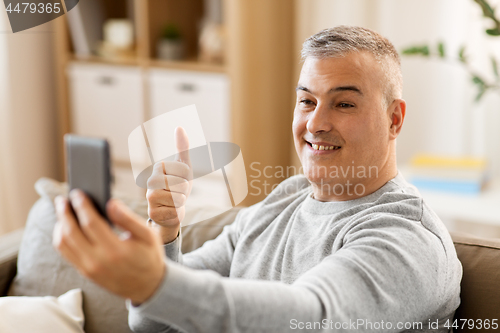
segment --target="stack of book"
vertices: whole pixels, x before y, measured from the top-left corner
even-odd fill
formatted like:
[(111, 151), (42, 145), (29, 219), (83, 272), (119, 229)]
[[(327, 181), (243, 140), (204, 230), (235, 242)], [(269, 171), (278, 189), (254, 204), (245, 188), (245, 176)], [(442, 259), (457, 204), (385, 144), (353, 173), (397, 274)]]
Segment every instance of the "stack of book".
[(418, 188), (422, 190), (428, 190), (468, 194), (479, 194), (488, 180), (488, 173), (487, 162), (483, 159), (462, 157), (464, 158), (435, 156), (429, 155), (417, 155), (412, 160), (408, 176), (410, 182)]

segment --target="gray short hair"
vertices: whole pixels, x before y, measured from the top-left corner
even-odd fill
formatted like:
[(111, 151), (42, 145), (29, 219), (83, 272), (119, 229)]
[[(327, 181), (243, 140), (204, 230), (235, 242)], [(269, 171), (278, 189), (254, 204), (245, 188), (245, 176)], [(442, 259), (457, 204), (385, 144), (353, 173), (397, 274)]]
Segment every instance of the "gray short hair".
[(402, 97), (402, 88), (403, 82), (402, 77), (400, 57), (395, 47), (388, 39), (369, 29), (351, 26), (339, 26), (323, 30), (308, 38), (303, 44), (301, 54), (303, 61), (308, 57), (320, 58), (337, 57), (342, 57), (351, 52), (359, 52), (363, 51), (372, 54), (380, 64), (385, 75), (384, 91), (386, 107), (395, 100)]

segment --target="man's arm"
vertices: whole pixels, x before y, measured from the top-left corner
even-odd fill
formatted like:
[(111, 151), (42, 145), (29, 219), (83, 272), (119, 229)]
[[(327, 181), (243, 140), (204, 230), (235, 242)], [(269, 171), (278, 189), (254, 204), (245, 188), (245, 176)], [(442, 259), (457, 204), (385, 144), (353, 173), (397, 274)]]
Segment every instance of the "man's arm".
[[(248, 221), (248, 216), (257, 210), (261, 205), (261, 203), (251, 207), (242, 209), (238, 209), (237, 213), (233, 212), (229, 212), (214, 218), (210, 222), (210, 224), (201, 223), (189, 226), (189, 230), (182, 229), (177, 239), (164, 245), (165, 253), (170, 260), (177, 262), (194, 269), (208, 269), (213, 270), (224, 276), (229, 276), (229, 273), (234, 251), (243, 227), (244, 221)], [(186, 254), (181, 252), (181, 248), (184, 248), (184, 242), (187, 234), (188, 241), (198, 245), (192, 250)], [(189, 244), (187, 248), (193, 248), (193, 244)]]
[[(176, 239), (164, 245), (165, 255), (172, 261), (177, 262), (193, 269), (209, 270), (217, 272), (223, 276), (229, 276), (230, 267), (236, 242), (239, 235), (239, 231), (242, 211), (240, 212), (232, 224), (225, 226), (222, 232), (216, 239), (207, 241), (203, 246), (187, 254), (182, 254), (180, 247), (181, 247), (182, 232)], [(129, 311), (129, 325), (132, 330), (137, 333), (161, 332), (170, 333), (183, 332), (179, 328), (166, 323), (162, 323), (144, 316), (137, 312), (133, 311)], [(130, 310), (130, 301), (127, 306)]]
[[(156, 321), (171, 324), (190, 332), (287, 332), (295, 328), (300, 331), (299, 323), (321, 323), (320, 327), (313, 327), (310, 331), (318, 331), (334, 323), (348, 323), (359, 320), (379, 324), (383, 321), (393, 324), (425, 321), (437, 313), (447, 295), (444, 290), (458, 286), (456, 282), (442, 277), (448, 274), (449, 261), (438, 238), (414, 221), (407, 221), (394, 218), (382, 218), (366, 221), (350, 234), (341, 250), (329, 256), (290, 285), (274, 281), (263, 281), (225, 278), (211, 271), (196, 271), (168, 261), (169, 270), (156, 293), (145, 303), (138, 307), (131, 307), (131, 316), (146, 317)], [(370, 327), (358, 326), (357, 331), (370, 331)], [(452, 314), (454, 309), (447, 313), (439, 314), (444, 316)], [(449, 287), (443, 284), (453, 282)]]

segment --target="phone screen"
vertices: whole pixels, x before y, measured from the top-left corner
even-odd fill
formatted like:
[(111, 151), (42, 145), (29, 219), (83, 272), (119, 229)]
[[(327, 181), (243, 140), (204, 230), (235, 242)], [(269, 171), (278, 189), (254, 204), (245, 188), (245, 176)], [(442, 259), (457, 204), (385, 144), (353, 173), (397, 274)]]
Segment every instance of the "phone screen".
[(107, 219), (106, 208), (106, 204), (110, 198), (111, 175), (110, 172), (110, 150), (109, 143), (104, 139), (79, 136), (67, 134), (65, 135), (66, 155), (68, 179), (70, 191), (73, 189), (81, 189), (91, 199), (99, 213)]

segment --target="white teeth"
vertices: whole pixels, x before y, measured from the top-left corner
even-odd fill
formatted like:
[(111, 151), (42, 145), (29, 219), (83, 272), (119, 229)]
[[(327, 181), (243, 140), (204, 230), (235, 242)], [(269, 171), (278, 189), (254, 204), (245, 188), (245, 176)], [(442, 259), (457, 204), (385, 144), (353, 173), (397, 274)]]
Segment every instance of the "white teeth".
[(315, 144), (311, 144), (312, 148), (315, 150), (336, 150), (340, 148), (341, 147), (335, 146), (324, 146)]

